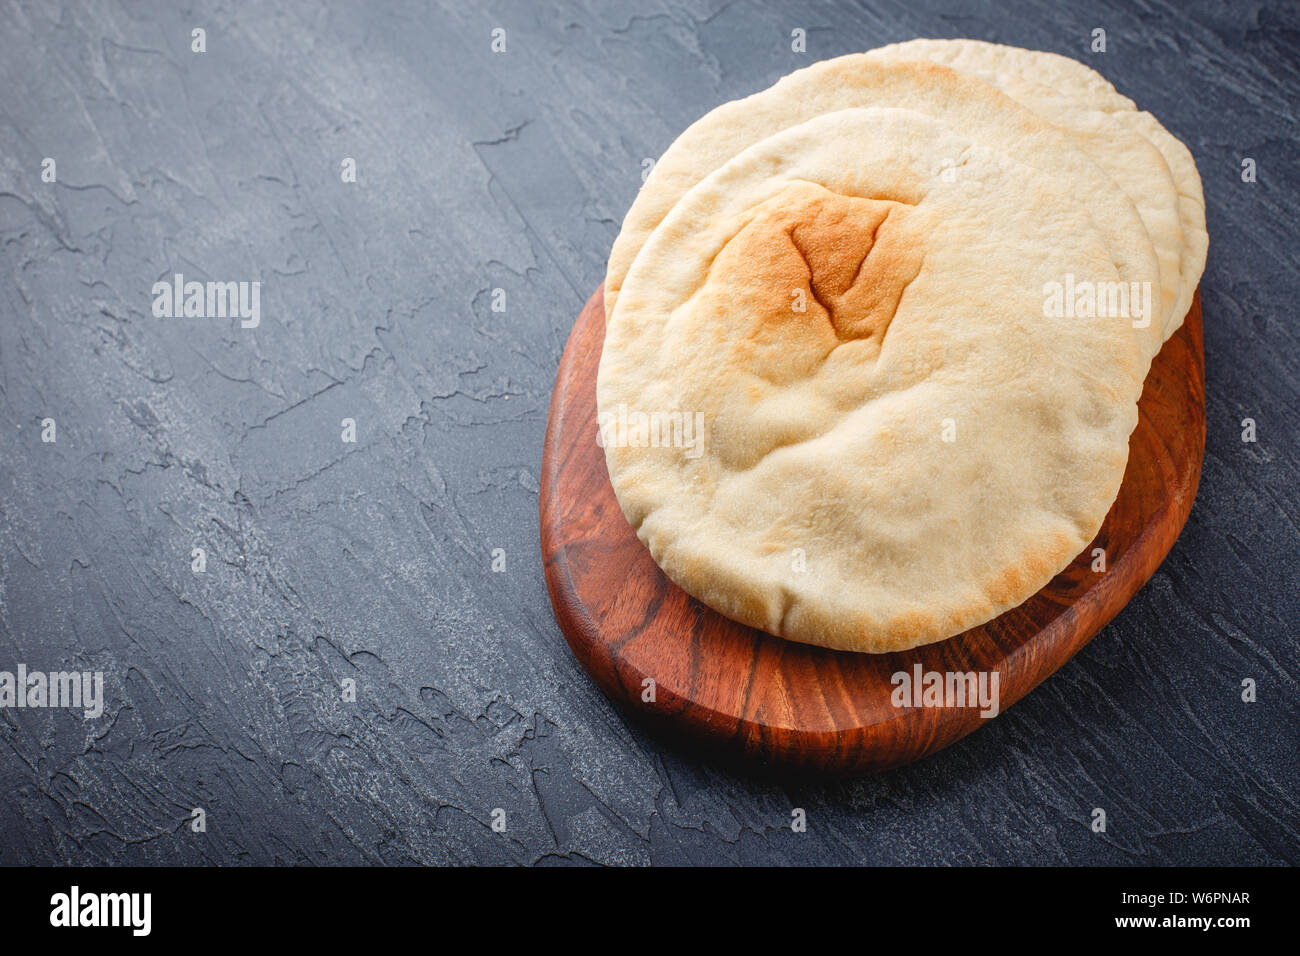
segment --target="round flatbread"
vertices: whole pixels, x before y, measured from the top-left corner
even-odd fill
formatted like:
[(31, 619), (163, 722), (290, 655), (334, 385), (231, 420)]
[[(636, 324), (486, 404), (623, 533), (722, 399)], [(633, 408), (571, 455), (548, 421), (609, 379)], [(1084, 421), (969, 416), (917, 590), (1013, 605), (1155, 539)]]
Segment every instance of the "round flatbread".
[[(996, 148), (914, 109), (856, 108), (829, 112), (766, 137), (727, 159), (676, 200), (635, 257), (608, 322), (597, 382), (601, 437), (619, 506), (660, 567), (686, 591), (729, 617), (790, 639), (846, 650), (886, 652), (937, 641), (989, 620), (1037, 592), (1094, 537), (1121, 483), (1151, 347), (1148, 334), (1124, 319), (1056, 315), (1047, 308), (1043, 292), (1065, 276), (1097, 286), (1156, 282), (1158, 268), (1139, 221), (1115, 231), (1092, 203), (1080, 203), (1075, 176), (1051, 170), (1048, 156)], [(1051, 128), (1011, 105), (1028, 138)], [(976, 130), (986, 120), (979, 108), (954, 111)], [(1005, 97), (980, 90), (975, 101), (1001, 105)]]

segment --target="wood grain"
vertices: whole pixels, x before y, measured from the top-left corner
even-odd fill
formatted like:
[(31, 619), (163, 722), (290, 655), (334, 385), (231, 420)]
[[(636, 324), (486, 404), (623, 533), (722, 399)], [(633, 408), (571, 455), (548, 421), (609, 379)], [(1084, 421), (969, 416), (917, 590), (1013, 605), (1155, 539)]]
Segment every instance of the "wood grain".
[[(557, 620), (579, 662), (612, 699), (656, 724), (759, 761), (829, 773), (852, 773), (904, 764), (944, 748), (982, 725), (978, 707), (894, 707), (890, 676), (899, 671), (994, 671), (999, 673), (1001, 710), (1008, 708), (1064, 664), (1122, 608), (1151, 576), (1174, 543), (1190, 512), (1199, 480), (1205, 439), (1203, 348), (1199, 291), (1185, 323), (1158, 354), (1145, 384), (1122, 488), (1096, 539), (1064, 571), (1024, 604), (947, 641), (899, 653), (874, 655), (840, 652), (789, 642), (725, 618), (689, 596), (664, 576), (625, 520), (617, 504), (597, 441), (595, 379), (604, 333), (603, 296), (598, 288), (575, 323), (559, 366), (544, 446), (540, 501), (541, 538), (547, 584)], [(1091, 570), (1093, 547), (1106, 549), (1107, 571)], [(655, 700), (642, 700), (645, 679), (654, 679)]]

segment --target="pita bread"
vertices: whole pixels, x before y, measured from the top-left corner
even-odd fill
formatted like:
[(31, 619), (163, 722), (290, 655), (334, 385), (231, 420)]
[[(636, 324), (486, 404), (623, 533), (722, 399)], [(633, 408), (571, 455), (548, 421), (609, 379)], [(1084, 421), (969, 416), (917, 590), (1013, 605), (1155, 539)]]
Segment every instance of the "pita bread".
[[(609, 316), (596, 389), (610, 478), (623, 512), (664, 572), (690, 594), (736, 620), (791, 639), (847, 650), (886, 652), (937, 641), (989, 620), (1035, 593), (1093, 539), (1121, 484), (1142, 383), (1159, 338), (1127, 321), (1046, 316), (1043, 290), (1067, 274), (1094, 283), (1158, 283), (1158, 262), (1138, 215), (1117, 188), (1090, 193), (1107, 179), (1056, 130), (981, 83), (934, 66), (872, 64), (867, 90), (884, 89), (932, 109), (856, 108), (817, 113), (842, 98), (829, 79), (857, 72), (833, 67), (811, 86), (807, 121), (792, 125), (792, 83), (706, 120), (722, 143), (688, 129), (652, 175), (661, 179), (630, 223), (647, 223)], [(683, 420), (704, 423), (694, 442), (684, 442)]]

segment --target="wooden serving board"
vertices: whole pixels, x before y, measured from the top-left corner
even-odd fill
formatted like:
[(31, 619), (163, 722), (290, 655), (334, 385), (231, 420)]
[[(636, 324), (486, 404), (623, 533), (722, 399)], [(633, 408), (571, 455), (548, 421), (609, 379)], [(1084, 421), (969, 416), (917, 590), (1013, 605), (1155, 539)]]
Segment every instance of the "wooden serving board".
[[(602, 448), (597, 444), (596, 373), (604, 335), (603, 296), (598, 289), (577, 320), (559, 366), (545, 439), (540, 496), (541, 540), (547, 584), (557, 620), (575, 656), (605, 693), (631, 711), (680, 734), (763, 762), (831, 773), (849, 773), (904, 764), (941, 749), (981, 726), (979, 707), (895, 707), (891, 700), (895, 672), (998, 671), (1000, 708), (1004, 711), (1064, 664), (1125, 606), (1166, 556), (1188, 517), (1198, 485), (1205, 439), (1203, 343), (1199, 291), (1184, 325), (1164, 346), (1147, 377), (1122, 488), (1095, 541), (1066, 569), (1024, 604), (954, 638), (905, 652), (879, 655), (834, 651), (787, 641), (730, 620), (688, 596), (660, 571), (621, 513), (609, 481)], [(1105, 548), (1107, 571), (1092, 572), (1094, 547)], [(646, 700), (647, 678), (654, 680), (654, 701)]]

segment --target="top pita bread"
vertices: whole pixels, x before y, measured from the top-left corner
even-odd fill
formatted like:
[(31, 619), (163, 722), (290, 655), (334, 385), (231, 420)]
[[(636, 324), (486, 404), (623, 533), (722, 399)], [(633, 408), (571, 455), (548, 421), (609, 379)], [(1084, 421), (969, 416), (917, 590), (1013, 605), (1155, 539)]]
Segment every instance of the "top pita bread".
[[(1141, 385), (1186, 285), (1182, 197), (1162, 152), (1151, 140), (1025, 78), (998, 90), (1003, 61), (962, 47), (953, 61), (976, 58), (987, 79), (934, 62), (926, 49), (885, 50), (825, 62), (791, 75), (767, 91), (718, 108), (688, 129), (662, 157), (630, 211), (611, 255), (606, 299), (609, 316), (596, 389), (607, 464), (620, 507), (665, 573), (688, 592), (732, 618), (788, 638), (848, 650), (891, 652), (946, 638), (990, 619), (1034, 594), (1094, 537), (1122, 481)], [(1043, 292), (1062, 281), (1154, 288), (1154, 321), (1048, 315)], [(703, 433), (683, 443), (682, 418), (702, 423)], [(1095, 156), (1107, 136), (1117, 144), (1108, 163)], [(1043, 103), (1063, 100), (1049, 122)], [(1092, 96), (1092, 79), (1074, 85)]]

